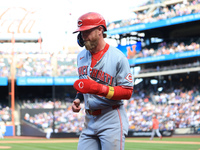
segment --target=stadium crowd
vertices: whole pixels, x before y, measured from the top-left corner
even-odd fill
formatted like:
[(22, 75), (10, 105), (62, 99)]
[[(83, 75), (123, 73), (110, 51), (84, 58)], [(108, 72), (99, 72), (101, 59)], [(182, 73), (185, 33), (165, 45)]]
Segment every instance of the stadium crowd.
[[(69, 56), (65, 58), (65, 55), (39, 54), (27, 54), (29, 55), (23, 54), (25, 55), (21, 54), (15, 58), (16, 65), (15, 63), (16, 71), (16, 77), (35, 76), (53, 76), (54, 70), (56, 76), (77, 76), (76, 54), (65, 54)], [(200, 39), (198, 38), (199, 39), (195, 39), (188, 41), (183, 41), (179, 42), (175, 41), (171, 42), (162, 42), (153, 47), (146, 47), (142, 48), (142, 50), (138, 52), (134, 51), (129, 55), (129, 59), (137, 58), (150, 57), (164, 55), (172, 54), (180, 52), (180, 53), (188, 51), (199, 51), (200, 49)], [(0, 76), (3, 77), (9, 77), (10, 75), (10, 71), (11, 63), (12, 61), (11, 56), (5, 55), (0, 55)]]
[[(200, 92), (198, 87), (195, 87), (189, 90), (181, 89), (175, 89), (169, 93), (162, 92), (162, 93), (152, 95), (151, 98), (143, 93), (142, 92), (136, 96), (134, 96), (128, 101), (124, 101), (124, 106), (126, 109), (129, 119), (129, 129), (136, 131), (150, 131), (152, 126), (152, 115), (156, 114), (160, 122), (160, 130), (173, 130), (177, 128), (181, 128), (200, 127)], [(82, 130), (82, 127), (85, 113), (84, 108), (84, 104), (81, 104), (83, 108), (80, 113), (73, 113), (71, 109), (71, 103), (65, 103), (65, 109), (55, 110), (55, 118), (56, 132), (78, 132)], [(53, 119), (52, 111), (50, 112), (46, 112), (38, 114), (31, 116), (27, 113), (24, 117), (25, 120), (34, 124), (38, 127), (45, 130), (52, 125)], [(41, 107), (46, 106), (44, 101), (41, 105), (35, 104)], [(31, 104), (32, 108), (36, 108), (33, 103)], [(25, 103), (23, 108), (28, 105)]]
[(180, 89), (174, 89), (174, 91), (167, 93), (163, 92), (152, 96), (152, 100), (156, 102), (155, 104), (150, 102), (148, 99), (148, 96), (143, 99), (142, 98), (130, 100), (128, 112), (129, 116), (130, 129), (142, 131), (149, 131), (151, 126), (151, 118), (153, 114), (157, 114), (158, 118), (161, 123), (160, 126), (160, 130), (172, 130), (176, 128), (185, 128), (194, 126), (198, 127), (200, 124), (200, 93), (198, 88), (194, 87), (193, 89), (186, 91), (188, 90)]
[[(161, 5), (158, 7), (153, 11), (149, 12), (146, 9), (141, 12), (135, 12), (135, 16), (134, 14), (133, 17), (129, 19), (125, 19), (109, 23), (108, 24), (108, 30), (112, 30), (113, 29), (135, 24), (146, 23), (155, 22), (161, 20), (167, 19), (179, 16), (187, 15), (200, 12), (200, 0), (195, 0), (191, 1), (184, 1), (179, 3), (166, 6)], [(150, 2), (149, 4), (151, 4)]]
[[(85, 116), (84, 109), (81, 110), (80, 113), (73, 113), (71, 110), (71, 103), (67, 103), (65, 107), (67, 108), (63, 109), (57, 110), (54, 112), (55, 118), (55, 132), (68, 132), (66, 133), (73, 132), (78, 132), (82, 130), (82, 124), (84, 120), (84, 116), (83, 118), (84, 114)], [(43, 129), (44, 131), (48, 130), (48, 128), (52, 127), (53, 121), (53, 112), (51, 111), (47, 111), (49, 112), (45, 112), (37, 114), (33, 115), (35, 116), (31, 116), (27, 113), (25, 114), (24, 119), (25, 120), (35, 125), (39, 128)], [(83, 105), (82, 103), (81, 105)]]
[[(68, 54), (68, 57), (61, 55), (53, 56), (55, 55), (47, 54), (27, 54), (29, 55), (23, 54), (21, 54), (16, 56), (15, 59), (16, 77), (35, 76), (53, 76), (53, 72), (55, 71), (55, 75), (58, 76), (77, 76), (77, 72), (76, 59), (75, 54)], [(0, 76), (3, 77), (8, 77), (12, 74), (11, 73), (10, 69), (12, 60), (11, 56), (9, 57), (6, 55), (0, 55)]]
[(46, 109), (51, 109), (55, 107), (56, 108), (61, 108), (66, 106), (63, 106), (62, 101), (58, 100), (55, 100), (55, 104), (52, 100), (46, 99), (41, 99), (43, 98), (37, 99), (39, 98), (35, 98), (31, 100), (30, 99), (26, 100), (22, 100), (22, 102), (18, 102), (18, 103), (20, 107), (20, 108), (25, 109), (37, 109), (41, 108)]
[(196, 40), (196, 42), (187, 43), (186, 45), (186, 42), (181, 42), (179, 43), (175, 41), (176, 42), (168, 42), (170, 43), (163, 42), (159, 44), (158, 45), (155, 49), (153, 48), (146, 48), (148, 47), (143, 48), (141, 52), (139, 52), (138, 57), (143, 57), (154, 56), (165, 55), (172, 54), (180, 52), (191, 51), (196, 51), (200, 49), (200, 39)]

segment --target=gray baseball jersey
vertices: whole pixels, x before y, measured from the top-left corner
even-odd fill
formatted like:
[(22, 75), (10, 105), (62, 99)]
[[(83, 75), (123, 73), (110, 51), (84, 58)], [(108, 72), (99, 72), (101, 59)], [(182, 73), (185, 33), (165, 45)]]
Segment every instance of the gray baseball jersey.
[[(111, 100), (104, 97), (93, 94), (84, 94), (85, 109), (93, 110), (102, 109), (102, 114), (97, 116), (93, 116), (86, 113), (85, 122), (85, 126), (79, 140), (78, 149), (84, 150), (82, 149), (93, 150), (100, 149), (99, 146), (100, 145), (101, 149), (111, 150), (114, 149), (120, 150), (123, 149), (124, 145), (125, 136), (128, 131), (128, 120), (125, 109), (123, 105), (123, 100)], [(133, 88), (132, 77), (128, 60), (124, 54), (120, 50), (110, 45), (107, 51), (92, 69), (91, 66), (92, 57), (90, 51), (85, 49), (80, 52), (77, 57), (77, 61), (79, 77), (81, 79), (87, 79), (87, 75), (97, 82), (105, 85), (116, 86), (128, 87)], [(111, 106), (120, 105), (120, 107), (113, 110)], [(89, 138), (91, 135), (93, 138)], [(102, 144), (96, 144), (99, 142)], [(95, 136), (99, 138), (94, 138)]]

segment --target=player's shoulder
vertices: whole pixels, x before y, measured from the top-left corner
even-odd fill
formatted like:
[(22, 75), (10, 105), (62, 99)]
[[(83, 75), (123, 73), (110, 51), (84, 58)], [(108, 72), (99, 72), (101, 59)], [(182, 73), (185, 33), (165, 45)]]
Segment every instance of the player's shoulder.
[(122, 51), (121, 51), (117, 48), (111, 45), (109, 45), (109, 52), (113, 55), (114, 53), (115, 57), (119, 56), (117, 57), (126, 57)]
[(84, 49), (80, 51), (77, 56), (78, 58), (81, 57), (85, 57), (85, 55), (86, 55), (88, 51), (85, 49)]

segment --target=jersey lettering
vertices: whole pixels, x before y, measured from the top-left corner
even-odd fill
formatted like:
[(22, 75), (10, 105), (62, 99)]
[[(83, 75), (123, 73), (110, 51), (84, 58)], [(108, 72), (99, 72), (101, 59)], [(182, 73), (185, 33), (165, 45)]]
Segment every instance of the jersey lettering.
[(78, 70), (79, 76), (83, 75), (87, 75), (87, 70), (88, 66), (82, 66), (78, 68)]
[(97, 76), (98, 70), (96, 69), (92, 69), (91, 74), (90, 73), (91, 77), (92, 77), (96, 78)]
[(97, 78), (101, 80), (101, 78), (102, 70), (99, 70), (98, 73)]
[(103, 72), (102, 70), (92, 69), (91, 74), (90, 72), (90, 77), (99, 79), (101, 81), (110, 85), (112, 85), (112, 81), (113, 77), (107, 73)]
[(111, 75), (109, 80), (109, 82), (110, 80), (109, 85), (112, 85), (113, 79), (113, 77)]
[(105, 75), (104, 74), (106, 73), (102, 72), (100, 80), (104, 82), (105, 82)]
[[(90, 73), (90, 77), (98, 79), (101, 81), (110, 85), (112, 85), (113, 79), (113, 77), (107, 73), (106, 73), (101, 70), (93, 69), (89, 68), (91, 69)], [(87, 75), (88, 66), (82, 66), (78, 68), (79, 77), (80, 76)]]
[(110, 78), (110, 75), (106, 73), (105, 74), (105, 82), (108, 83)]

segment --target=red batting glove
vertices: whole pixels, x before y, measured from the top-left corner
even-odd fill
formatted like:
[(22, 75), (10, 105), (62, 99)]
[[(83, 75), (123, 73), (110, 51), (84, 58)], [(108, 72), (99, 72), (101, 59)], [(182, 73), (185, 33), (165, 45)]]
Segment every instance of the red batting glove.
[(109, 88), (108, 86), (95, 82), (97, 81), (86, 79), (78, 79), (80, 80), (76, 80), (73, 86), (78, 92), (85, 93), (94, 94), (98, 95), (105, 96), (108, 94)]

